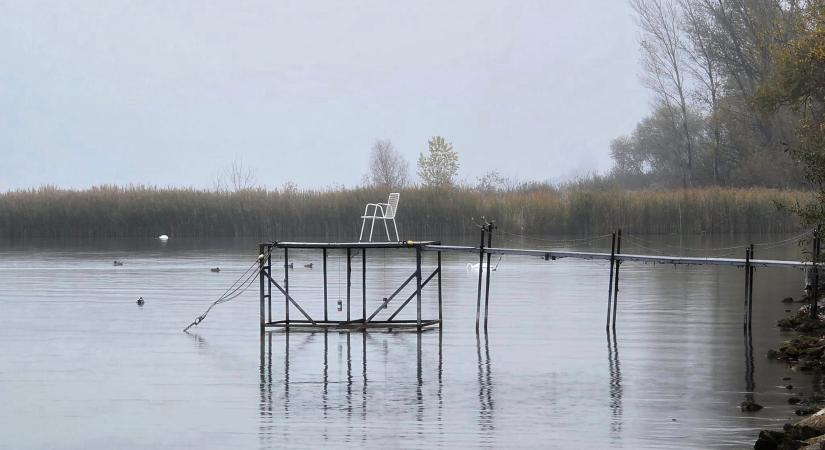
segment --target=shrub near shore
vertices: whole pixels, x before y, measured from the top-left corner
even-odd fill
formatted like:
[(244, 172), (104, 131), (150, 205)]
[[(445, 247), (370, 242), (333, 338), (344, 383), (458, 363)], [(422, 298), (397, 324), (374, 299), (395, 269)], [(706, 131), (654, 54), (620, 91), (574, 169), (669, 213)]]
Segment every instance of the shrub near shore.
[[(388, 190), (372, 188), (313, 190), (273, 190), (251, 189), (234, 192), (176, 188), (102, 186), (83, 190), (68, 190), (49, 187), (0, 193), (0, 238), (44, 237), (148, 237), (163, 233), (180, 237), (259, 237), (311, 235), (332, 239), (349, 238), (358, 234), (361, 214), (367, 202), (385, 201)], [(555, 234), (602, 234), (620, 227), (638, 234), (707, 233), (768, 233), (797, 231), (800, 225), (795, 217), (777, 208), (777, 204), (805, 203), (811, 196), (808, 192), (771, 189), (702, 188), (682, 190), (591, 190), (576, 188), (560, 189), (544, 184), (529, 184), (512, 190), (483, 192), (468, 188), (433, 189), (421, 188), (402, 189), (397, 219), (402, 238), (411, 239), (476, 234), (470, 218), (484, 216), (495, 219), (502, 230), (532, 235)]]

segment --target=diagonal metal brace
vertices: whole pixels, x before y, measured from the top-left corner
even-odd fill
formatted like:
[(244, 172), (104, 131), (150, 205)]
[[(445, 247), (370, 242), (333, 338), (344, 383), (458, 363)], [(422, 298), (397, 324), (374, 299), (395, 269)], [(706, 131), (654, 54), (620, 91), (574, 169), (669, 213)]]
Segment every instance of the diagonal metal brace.
[(410, 277), (387, 298), (383, 301), (381, 305), (366, 319), (365, 323), (369, 322), (383, 309), (387, 306), (389, 302), (415, 278), (416, 274), (414, 272)]
[(289, 294), (267, 273), (265, 275), (274, 286), (283, 293), (288, 300), (301, 312), (306, 319), (310, 321), (314, 325), (318, 325)]
[[(408, 303), (418, 294), (419, 290), (414, 291), (406, 300), (387, 320), (390, 321), (398, 314), (399, 314)], [(428, 276), (426, 280), (421, 284), (421, 290), (432, 280), (432, 278), (440, 272), (440, 269), (435, 269), (432, 274)]]

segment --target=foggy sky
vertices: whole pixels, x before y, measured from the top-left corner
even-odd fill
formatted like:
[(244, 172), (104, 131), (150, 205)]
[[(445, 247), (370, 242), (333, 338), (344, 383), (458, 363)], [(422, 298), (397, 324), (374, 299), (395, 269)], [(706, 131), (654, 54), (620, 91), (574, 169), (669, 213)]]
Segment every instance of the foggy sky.
[(460, 157), (460, 178), (471, 182), (487, 170), (498, 169), (503, 175), (523, 179), (558, 181), (575, 175), (610, 168), (609, 141), (630, 131), (647, 110), (649, 96), (639, 81), (637, 33), (629, 6), (623, 0), (468, 1), (225, 1), (10, 1), (0, 0), (0, 191), (48, 184), (77, 188), (107, 183), (211, 187), (217, 175), (237, 158), (254, 167), (259, 183), (274, 188), (290, 180), (302, 187), (360, 184), (373, 140), (389, 138), (414, 167), (419, 152), (426, 151), (428, 138), (439, 133), (452, 142)]

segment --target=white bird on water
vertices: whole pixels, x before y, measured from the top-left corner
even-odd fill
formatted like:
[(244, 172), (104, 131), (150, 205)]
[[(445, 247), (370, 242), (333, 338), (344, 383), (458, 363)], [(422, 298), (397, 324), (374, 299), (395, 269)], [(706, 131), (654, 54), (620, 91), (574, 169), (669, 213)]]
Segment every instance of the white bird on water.
[[(466, 266), (467, 271), (478, 271), (480, 267), (480, 263), (468, 263)], [(497, 271), (498, 266), (501, 261), (502, 257), (500, 256), (498, 260), (491, 270), (493, 271)]]
[(159, 236), (158, 235), (158, 239), (162, 241), (166, 241), (170, 238), (166, 235), (164, 234)]

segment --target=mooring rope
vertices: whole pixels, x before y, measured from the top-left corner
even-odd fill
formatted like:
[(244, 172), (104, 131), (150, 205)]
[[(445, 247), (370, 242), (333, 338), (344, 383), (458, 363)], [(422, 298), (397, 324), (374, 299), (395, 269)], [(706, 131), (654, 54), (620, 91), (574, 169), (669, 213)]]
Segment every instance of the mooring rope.
[[(671, 244), (661, 243), (654, 243), (631, 234), (626, 234), (622, 237), (629, 238), (636, 242), (638, 246), (646, 250), (662, 253), (664, 251), (651, 248), (648, 246), (660, 246), (671, 249), (717, 253), (718, 252), (725, 252), (717, 255), (720, 256), (726, 256), (734, 253), (744, 248), (748, 244), (742, 244), (734, 246), (705, 248), (700, 248), (680, 246)], [(791, 237), (776, 241), (770, 241), (758, 243), (753, 243), (754, 247), (773, 248), (781, 246), (793, 241), (797, 241), (810, 233), (807, 231)]]
[(581, 244), (588, 244), (611, 236), (611, 234), (607, 234), (593, 237), (588, 237), (576, 239), (559, 240), (555, 240), (509, 232), (499, 229), (498, 230), (499, 233), (510, 236), (524, 238), (524, 239), (547, 243), (554, 245)]
[(182, 331), (186, 332), (192, 327), (201, 323), (212, 309), (219, 304), (227, 302), (236, 298), (242, 294), (251, 287), (257, 273), (252, 269), (259, 264), (260, 259), (266, 259), (271, 253), (271, 247), (267, 255), (260, 254), (256, 259), (236, 281), (216, 300), (199, 316)]

